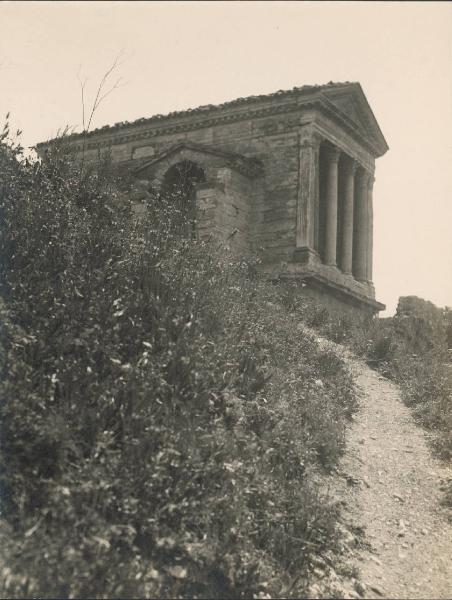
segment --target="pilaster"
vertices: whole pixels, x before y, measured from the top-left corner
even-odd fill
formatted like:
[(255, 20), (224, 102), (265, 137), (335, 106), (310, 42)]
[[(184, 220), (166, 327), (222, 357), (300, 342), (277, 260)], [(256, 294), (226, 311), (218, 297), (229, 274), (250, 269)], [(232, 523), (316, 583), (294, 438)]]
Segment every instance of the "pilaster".
[(294, 256), (294, 261), (306, 263), (319, 260), (316, 250), (316, 233), (318, 229), (319, 194), (319, 158), (320, 138), (311, 128), (302, 128), (299, 138), (299, 156), (297, 206), (296, 245)]

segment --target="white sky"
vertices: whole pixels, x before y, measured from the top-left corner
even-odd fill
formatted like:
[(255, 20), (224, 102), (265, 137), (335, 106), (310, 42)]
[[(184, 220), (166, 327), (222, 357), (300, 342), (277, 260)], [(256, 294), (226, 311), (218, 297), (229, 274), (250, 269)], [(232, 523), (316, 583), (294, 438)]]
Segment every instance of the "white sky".
[(391, 314), (400, 295), (419, 295), (443, 307), (452, 303), (452, 2), (57, 2), (0, 2), (0, 120), (10, 110), (14, 127), (23, 129), (23, 143), (28, 146), (50, 138), (66, 125), (81, 127), (81, 102), (77, 72), (88, 78), (87, 95), (91, 103), (97, 83), (121, 50), (125, 58), (117, 72), (126, 82), (106, 99), (97, 112), (94, 127), (156, 114), (309, 84), (321, 84), (330, 81), (360, 81), (391, 150), (377, 161), (375, 191), (374, 278), (378, 299), (387, 304)]

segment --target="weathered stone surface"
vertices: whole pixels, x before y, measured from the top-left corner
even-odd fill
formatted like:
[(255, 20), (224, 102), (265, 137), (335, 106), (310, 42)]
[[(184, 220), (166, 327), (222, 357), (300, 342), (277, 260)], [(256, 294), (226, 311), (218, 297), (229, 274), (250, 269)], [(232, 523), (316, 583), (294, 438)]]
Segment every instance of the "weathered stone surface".
[[(372, 283), (372, 196), (369, 182), (373, 180), (376, 158), (384, 154), (388, 148), (359, 83), (329, 84), (321, 86), (306, 86), (273, 94), (240, 99), (217, 106), (209, 106), (107, 127), (84, 134), (72, 135), (69, 140), (77, 152), (85, 151), (85, 160), (94, 161), (107, 150), (118, 169), (132, 172), (139, 180), (148, 180), (153, 190), (161, 188), (170, 169), (179, 164), (194, 164), (205, 175), (195, 184), (196, 224), (198, 236), (202, 239), (213, 235), (243, 254), (252, 253), (261, 255), (263, 269), (270, 274), (302, 277), (319, 301), (336, 302), (368, 314), (383, 308), (376, 300)], [(45, 152), (47, 144), (39, 144), (38, 153)]]

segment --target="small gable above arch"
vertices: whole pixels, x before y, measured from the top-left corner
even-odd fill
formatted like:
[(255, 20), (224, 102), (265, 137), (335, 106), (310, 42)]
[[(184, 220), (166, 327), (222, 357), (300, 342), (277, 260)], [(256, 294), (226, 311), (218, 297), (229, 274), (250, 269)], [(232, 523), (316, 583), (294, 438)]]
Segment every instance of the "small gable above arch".
[(246, 157), (240, 154), (232, 153), (195, 144), (182, 143), (171, 147), (145, 163), (133, 171), (133, 174), (140, 179), (156, 180), (162, 182), (167, 171), (176, 164), (186, 161), (197, 165), (205, 170), (207, 177), (209, 177), (209, 173), (223, 167), (228, 167), (251, 179), (257, 177), (262, 174), (263, 170), (262, 164), (259, 160)]

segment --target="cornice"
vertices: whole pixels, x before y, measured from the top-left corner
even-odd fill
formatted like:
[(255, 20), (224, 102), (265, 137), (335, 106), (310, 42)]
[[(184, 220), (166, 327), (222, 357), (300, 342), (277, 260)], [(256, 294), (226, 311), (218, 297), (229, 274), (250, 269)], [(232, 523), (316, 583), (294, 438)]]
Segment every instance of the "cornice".
[[(329, 100), (323, 94), (318, 94), (317, 97), (279, 104), (211, 116), (194, 118), (194, 114), (189, 113), (188, 118), (185, 122), (181, 122), (164, 126), (155, 126), (151, 129), (127, 133), (104, 132), (108, 137), (104, 139), (94, 139), (85, 143), (85, 150), (97, 150), (121, 144), (152, 139), (157, 137), (225, 124), (281, 114), (288, 114), (296, 112), (302, 109), (316, 109), (321, 111), (336, 122), (372, 154), (377, 157), (381, 154), (380, 150), (367, 138), (363, 136), (361, 132), (351, 119), (341, 111)], [(79, 137), (80, 143), (71, 145), (74, 150), (83, 151), (83, 139)], [(37, 145), (39, 149), (45, 149), (51, 142)], [(99, 130), (96, 135), (102, 136), (103, 132)]]
[[(372, 139), (372, 127), (369, 128), (369, 135), (365, 135), (353, 120), (334, 104), (327, 96), (329, 91), (349, 89), (351, 94), (358, 93), (362, 95), (373, 118), (373, 114), (358, 83), (331, 83), (315, 86), (304, 86), (271, 94), (247, 97), (216, 105), (212, 105), (140, 119), (131, 123), (122, 123), (97, 129), (87, 133), (72, 134), (67, 138), (72, 147), (77, 151), (107, 148), (113, 145), (142, 141), (165, 135), (181, 133), (197, 129), (263, 117), (296, 112), (301, 108), (317, 108), (335, 120), (375, 157), (383, 155), (388, 148), (378, 139)], [(36, 145), (37, 152), (43, 152), (53, 140)]]
[[(211, 114), (238, 107), (254, 105), (259, 103), (290, 98), (298, 98), (301, 96), (314, 93), (320, 90), (327, 90), (349, 86), (354, 86), (351, 82), (339, 83), (329, 82), (328, 84), (320, 85), (306, 85), (294, 88), (290, 90), (280, 90), (276, 92), (268, 94), (264, 94), (239, 98), (216, 105), (206, 105), (195, 108), (178, 111), (174, 111), (166, 115), (159, 114), (146, 118), (141, 118), (131, 122), (125, 122), (117, 123), (111, 126), (105, 126), (86, 133), (75, 133), (67, 136), (73, 140), (79, 139), (117, 132), (124, 129), (128, 129), (138, 127), (142, 125), (153, 125), (165, 121), (183, 118), (192, 118), (193, 116)], [(41, 143), (36, 146), (44, 146), (48, 143)]]
[[(113, 144), (121, 144), (153, 138), (176, 133), (181, 133), (192, 130), (226, 124), (256, 118), (293, 112), (297, 110), (301, 105), (297, 103), (290, 103), (290, 105), (279, 105), (263, 107), (258, 109), (236, 112), (223, 115), (219, 114), (214, 117), (194, 118), (194, 114), (189, 114), (190, 118), (185, 122), (173, 124), (169, 124), (166, 126), (155, 126), (151, 129), (127, 134), (118, 135), (114, 135), (114, 132), (105, 132), (109, 137), (105, 139), (95, 140), (85, 143), (85, 150), (94, 149), (105, 148), (109, 147)], [(81, 143), (75, 144), (71, 144), (75, 150), (80, 151), (83, 149), (83, 139), (77, 139)], [(48, 144), (38, 144), (39, 148)], [(98, 135), (101, 136), (103, 132), (99, 130)], [(306, 106), (305, 102), (302, 106)]]

